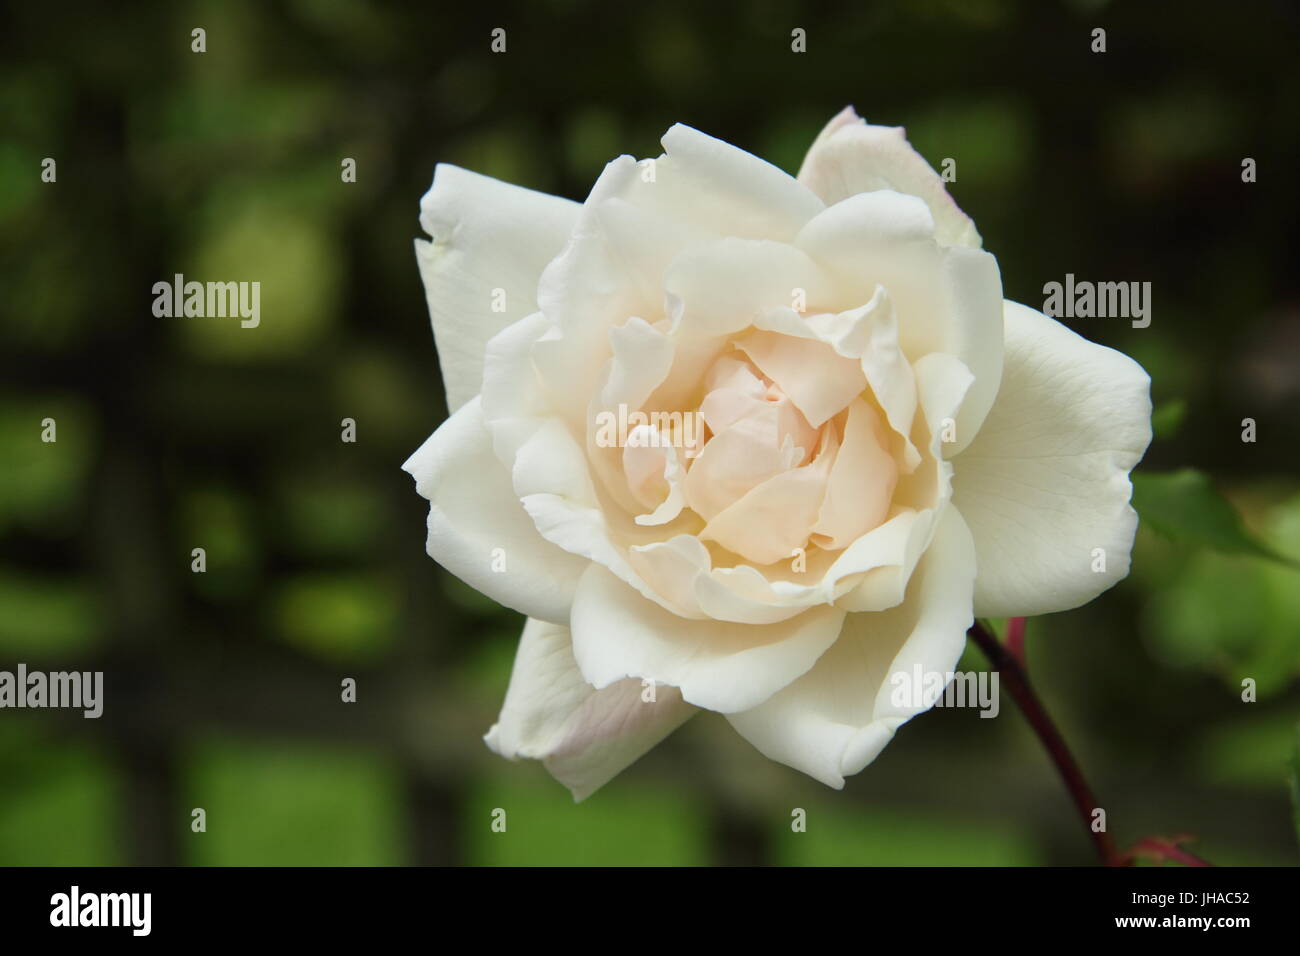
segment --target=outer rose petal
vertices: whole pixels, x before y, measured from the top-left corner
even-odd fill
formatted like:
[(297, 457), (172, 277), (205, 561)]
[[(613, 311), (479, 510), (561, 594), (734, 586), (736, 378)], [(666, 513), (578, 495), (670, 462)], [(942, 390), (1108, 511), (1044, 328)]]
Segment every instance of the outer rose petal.
[[(978, 573), (974, 607), (979, 616), (1028, 616), (1069, 609), (1089, 601), (1127, 575), (1138, 516), (1129, 505), (1131, 486), (1128, 473), (1141, 458), (1151, 439), (1150, 377), (1137, 363), (1120, 353), (1087, 341), (1053, 319), (1027, 306), (1005, 302), (1005, 363), (1001, 390), (974, 443), (954, 459), (954, 500), (969, 524), (976, 543)], [(1096, 548), (1105, 549), (1105, 571), (1093, 571)]]
[(683, 619), (642, 597), (600, 565), (593, 565), (583, 574), (574, 602), (572, 621), (574, 653), (585, 679), (601, 689), (630, 676), (679, 687), (686, 702), (724, 713), (750, 709), (807, 671), (837, 637), (845, 612), (827, 605), (810, 608), (791, 619), (763, 626)]
[(655, 702), (644, 702), (642, 681), (624, 680), (598, 691), (584, 681), (574, 659), (569, 628), (529, 619), (524, 628), (501, 715), (484, 739), (492, 750), (510, 759), (540, 759), (552, 775), (571, 790), (576, 801), (582, 801), (649, 750), (696, 712), (694, 708), (683, 702), (676, 687), (655, 687)]
[[(449, 417), (402, 466), (416, 479), (418, 492), (430, 501), (427, 547), (428, 554), (470, 586), (509, 607), (528, 615), (556, 622), (567, 622), (576, 583), (588, 562), (549, 543), (538, 532), (513, 489), (510, 474), (492, 453), (491, 440), (481, 418), (480, 401), (477, 397)], [(503, 548), (506, 571), (493, 571), (493, 549)]]
[[(538, 282), (545, 265), (561, 251), (577, 220), (580, 204), (491, 179), (447, 164), (437, 166), (433, 185), (421, 200), (421, 224), (435, 241), (416, 240), (416, 253), (425, 290), (450, 411), (454, 411), (480, 392), (485, 342), (499, 331), (537, 309)], [(493, 311), (495, 289), (505, 290), (504, 311)]]
[(830, 205), (861, 192), (889, 189), (919, 197), (927, 203), (935, 219), (937, 240), (944, 245), (958, 245), (980, 248), (981, 241), (973, 223), (960, 209), (948, 193), (941, 178), (907, 142), (903, 128), (870, 125), (857, 116), (852, 107), (847, 107), (823, 129), (806, 156), (797, 178)]
[(666, 154), (656, 159), (656, 176), (651, 183), (640, 177), (634, 183), (633, 194), (675, 218), (703, 223), (721, 235), (789, 241), (800, 227), (824, 207), (813, 192), (780, 169), (738, 147), (681, 124), (676, 124), (660, 139)]
[(971, 605), (974, 571), (974, 551), (969, 532), (955, 508), (947, 507), (933, 541), (912, 578), (904, 603), (888, 611), (849, 615), (838, 640), (807, 674), (752, 710), (727, 716), (732, 725), (767, 757), (793, 767), (836, 789), (843, 788), (845, 777), (859, 772), (878, 755), (900, 725), (928, 706), (900, 707), (893, 704), (890, 676), (896, 672), (911, 674), (917, 664), (924, 673), (953, 671), (964, 647), (966, 630), (972, 622)]

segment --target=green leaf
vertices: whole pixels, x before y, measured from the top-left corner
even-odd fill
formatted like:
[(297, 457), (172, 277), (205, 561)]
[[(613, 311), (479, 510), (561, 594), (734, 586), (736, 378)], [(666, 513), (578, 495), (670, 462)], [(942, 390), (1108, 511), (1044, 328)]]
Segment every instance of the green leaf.
[[(1146, 555), (1135, 561), (1152, 587), (1143, 613), (1144, 627), (1159, 658), (1180, 667), (1194, 667), (1219, 676), (1237, 694), (1245, 677), (1255, 679), (1259, 700), (1284, 693), (1300, 675), (1300, 569), (1296, 565), (1263, 559), (1253, 554), (1231, 553), (1158, 541), (1154, 533), (1141, 536)], [(1258, 488), (1253, 494), (1252, 522), (1264, 543), (1284, 555), (1300, 555), (1300, 493), (1267, 507), (1261, 505)], [(1288, 754), (1295, 721), (1292, 714), (1270, 746), (1239, 741), (1224, 745), (1224, 753), (1235, 749)], [(1161, 565), (1158, 575), (1152, 572), (1152, 565)]]
[(1133, 503), (1143, 522), (1149, 527), (1176, 542), (1203, 546), (1227, 553), (1250, 554), (1290, 565), (1294, 564), (1247, 531), (1235, 509), (1214, 487), (1206, 475), (1194, 469), (1182, 469), (1171, 473), (1142, 473), (1133, 475)]
[(1155, 438), (1164, 439), (1173, 437), (1180, 428), (1186, 415), (1187, 405), (1183, 399), (1175, 399), (1160, 404), (1154, 411), (1152, 415), (1152, 427)]

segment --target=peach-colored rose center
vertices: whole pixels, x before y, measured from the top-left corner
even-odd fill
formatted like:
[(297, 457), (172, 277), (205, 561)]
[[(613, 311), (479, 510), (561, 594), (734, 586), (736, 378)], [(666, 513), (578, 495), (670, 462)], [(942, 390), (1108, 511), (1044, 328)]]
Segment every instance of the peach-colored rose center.
[(841, 356), (823, 342), (752, 329), (734, 339), (708, 367), (698, 408), (682, 414), (697, 414), (700, 428), (683, 430), (688, 442), (629, 441), (623, 452), (623, 470), (632, 496), (650, 512), (636, 519), (640, 525), (670, 522), (687, 507), (705, 522), (699, 537), (759, 566), (787, 560), (810, 548), (843, 549), (886, 519), (899, 473), (884, 422), (858, 361)]

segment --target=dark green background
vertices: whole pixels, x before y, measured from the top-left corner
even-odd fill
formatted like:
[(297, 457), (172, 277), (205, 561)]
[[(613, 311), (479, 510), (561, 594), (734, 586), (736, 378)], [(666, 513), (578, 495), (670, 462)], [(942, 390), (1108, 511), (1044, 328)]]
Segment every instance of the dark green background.
[[(658, 136), (681, 120), (794, 170), (822, 123), (849, 102), (871, 121), (901, 126), (932, 163), (957, 159), (955, 194), (998, 257), (1008, 297), (1041, 306), (1044, 282), (1077, 278), (1153, 282), (1153, 325), (1136, 331), (1119, 319), (1074, 319), (1080, 334), (1130, 353), (1151, 371), (1156, 402), (1187, 401), (1182, 429), (1152, 446), (1144, 470), (1194, 465), (1210, 472), (1262, 537), (1300, 557), (1297, 398), (1300, 356), (1297, 14), (1294, 3), (1024, 2), (965, 0), (844, 4), (385, 4), (238, 0), (220, 3), (7, 5), (0, 52), (0, 667), (104, 669), (106, 716), (0, 711), (0, 863), (1084, 863), (1091, 852), (1059, 782), (1008, 697), (997, 721), (959, 710), (924, 714), (840, 794), (764, 759), (714, 715), (703, 715), (581, 806), (537, 765), (501, 762), (480, 743), (502, 700), (520, 619), (460, 585), (423, 554), (425, 505), (398, 466), (446, 414), (413, 248), (418, 202), (440, 160), (579, 200), (614, 155), (658, 156)], [(1149, 834), (1200, 834), (1195, 850), (1222, 864), (1299, 862), (1285, 782), (1300, 713), (1300, 572), (1171, 545), (1142, 531), (1130, 580), (1084, 609), (1029, 623), (1034, 679), (1087, 769), (1121, 845)], [(151, 286), (174, 275), (262, 282), (262, 325), (153, 317)], [(342, 677), (358, 679), (359, 702), (339, 703)], [(1243, 676), (1259, 680), (1260, 702), (1239, 701)], [(507, 28), (508, 53), (489, 53), (489, 32)], [(342, 417), (357, 419), (358, 443), (339, 442)], [(809, 811), (808, 833), (789, 832), (793, 807)], [(40, 443), (42, 418), (58, 419), (58, 443)], [(790, 53), (791, 28), (807, 29), (808, 53)], [(189, 832), (191, 807), (207, 810), (207, 833)], [(357, 159), (358, 182), (340, 183), (341, 158)], [(208, 572), (189, 572), (194, 546), (207, 548)], [(508, 833), (489, 831), (494, 807), (508, 809)], [(207, 29), (207, 53), (190, 52), (190, 29)], [(57, 184), (39, 182), (45, 156), (58, 160)], [(1093, 27), (1108, 29), (1108, 52), (1090, 52)], [(1241, 182), (1242, 157), (1258, 160), (1258, 183)], [(1258, 443), (1239, 441), (1245, 416), (1258, 420)]]

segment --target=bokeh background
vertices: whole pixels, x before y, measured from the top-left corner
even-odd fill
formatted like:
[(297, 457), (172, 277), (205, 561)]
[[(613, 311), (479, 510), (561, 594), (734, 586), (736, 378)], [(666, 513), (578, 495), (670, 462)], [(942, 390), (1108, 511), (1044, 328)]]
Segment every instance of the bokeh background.
[[(699, 717), (581, 806), (537, 764), (501, 762), (480, 743), (502, 700), (521, 619), (462, 586), (424, 555), (425, 506), (399, 464), (447, 414), (413, 250), (419, 200), (440, 160), (580, 200), (611, 157), (658, 155), (661, 132), (681, 120), (794, 170), (822, 123), (849, 102), (871, 121), (902, 126), (929, 161), (958, 160), (954, 193), (1000, 261), (1007, 297), (1041, 305), (1044, 282), (1078, 278), (1153, 282), (1153, 324), (1139, 331), (1120, 318), (1069, 321), (1084, 336), (1129, 352), (1151, 371), (1162, 429), (1141, 470), (1203, 469), (1272, 547), (1300, 558), (1300, 286), (1298, 14), (1295, 4), (927, 0), (905, 3), (379, 4), (325, 0), (6, 4), (0, 58), (0, 668), (104, 670), (106, 714), (0, 710), (0, 864), (707, 864), (1068, 864), (1092, 862), (1088, 842), (1048, 761), (1008, 697), (996, 721), (951, 709), (920, 716), (841, 794), (765, 760), (714, 715)], [(1121, 845), (1151, 834), (1197, 834), (1193, 850), (1218, 863), (1299, 863), (1287, 783), (1300, 715), (1300, 572), (1273, 561), (1170, 541), (1143, 529), (1131, 579), (1084, 609), (1030, 621), (1030, 670), (1095, 787)], [(262, 281), (262, 327), (248, 332), (230, 320), (154, 318), (151, 286), (174, 275)], [(1259, 680), (1259, 701), (1241, 703), (1242, 677)], [(808, 833), (790, 832), (792, 808), (808, 810)], [(357, 183), (340, 182), (341, 158), (357, 159)], [(507, 29), (507, 53), (489, 52), (490, 31)], [(342, 678), (358, 680), (357, 703), (340, 702)], [(790, 52), (792, 28), (807, 30), (808, 53)], [(357, 420), (357, 443), (340, 442), (341, 418)], [(190, 832), (192, 807), (207, 810), (207, 833)], [(1107, 53), (1090, 52), (1092, 28), (1107, 29)], [(39, 181), (45, 156), (57, 159), (57, 184)], [(43, 418), (57, 419), (57, 444), (40, 442)], [(1257, 419), (1258, 442), (1240, 441), (1242, 418)], [(189, 570), (195, 546), (207, 548), (207, 573)], [(190, 52), (192, 28), (206, 29), (207, 53)], [(1257, 160), (1258, 182), (1242, 183), (1242, 158)], [(508, 810), (507, 833), (489, 829), (495, 807)]]

